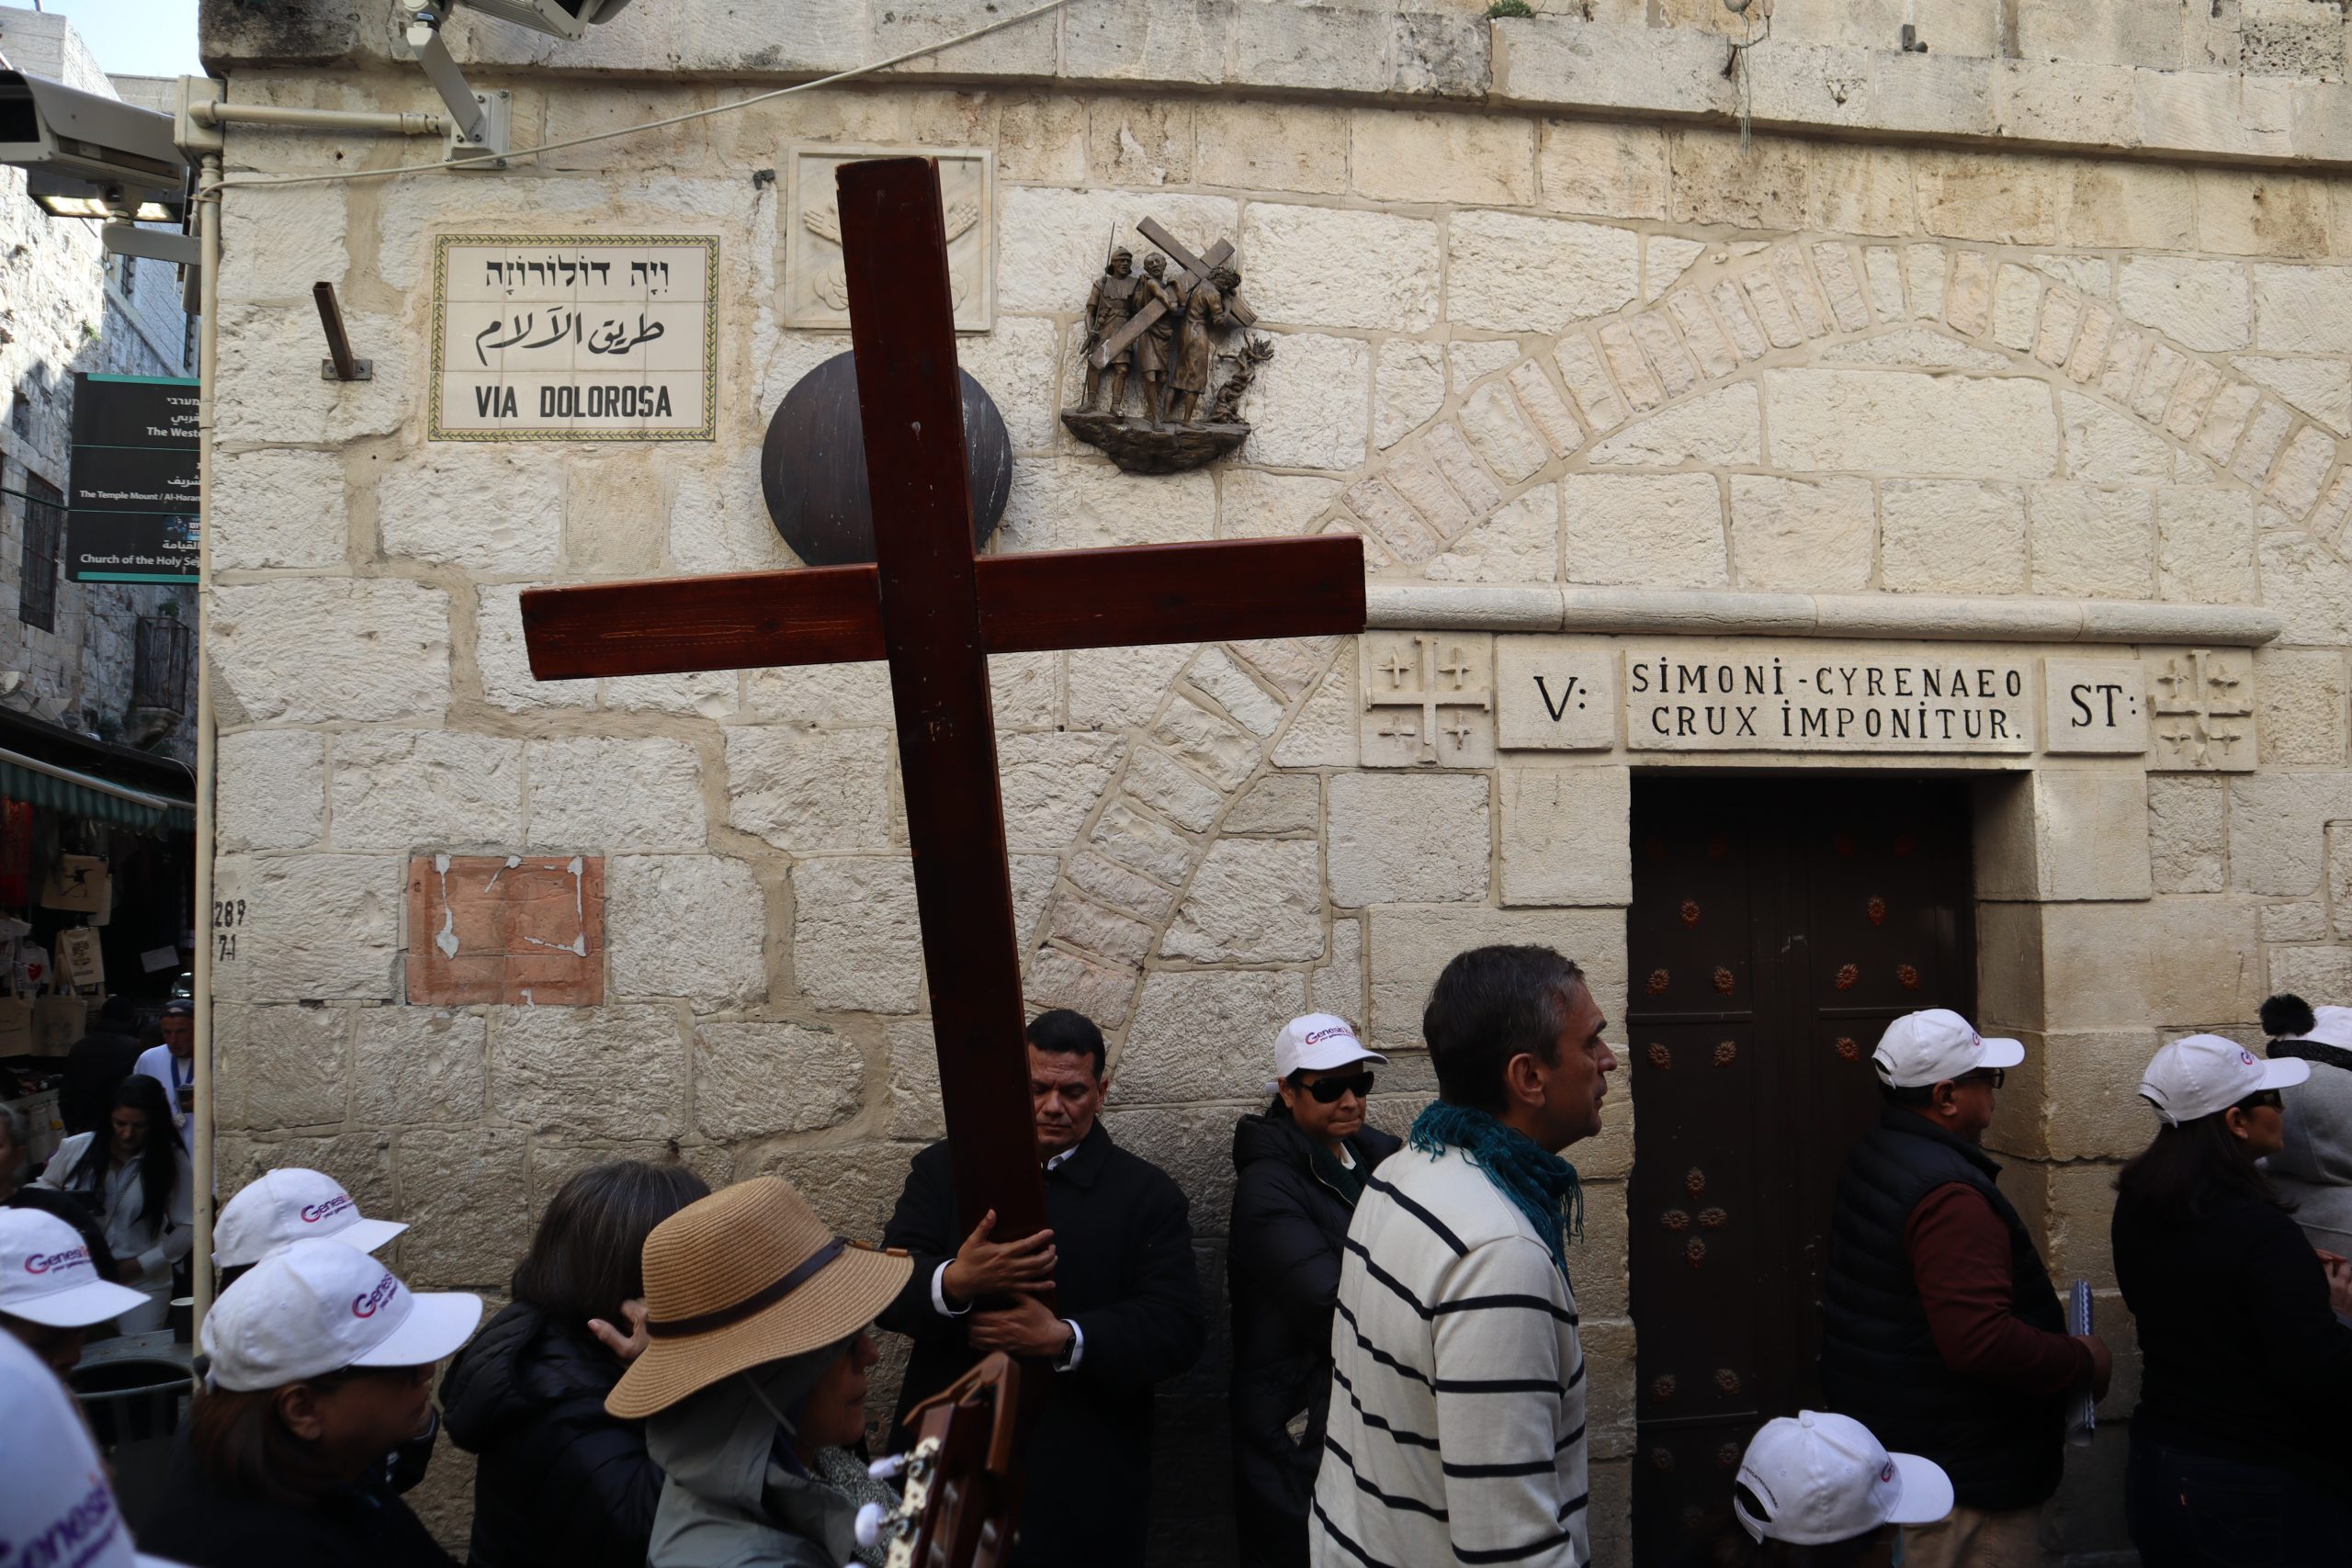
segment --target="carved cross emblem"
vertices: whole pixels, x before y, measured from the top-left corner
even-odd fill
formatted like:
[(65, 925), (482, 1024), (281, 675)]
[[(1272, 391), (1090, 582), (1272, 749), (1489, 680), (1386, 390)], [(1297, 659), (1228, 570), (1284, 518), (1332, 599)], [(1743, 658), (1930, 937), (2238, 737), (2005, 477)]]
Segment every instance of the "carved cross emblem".
[(2175, 771), (2237, 771), (2254, 766), (2250, 670), (2243, 652), (2197, 649), (2167, 656), (2150, 676), (2156, 694), (2152, 706), (2158, 719), (2154, 733), (2158, 750), (2155, 767)]
[(1493, 694), (1481, 678), (1484, 646), (1475, 637), (1419, 633), (1392, 644), (1371, 664), (1363, 703), (1374, 738), (1393, 743), (1385, 760), (1392, 762), (1476, 767), (1491, 760)]

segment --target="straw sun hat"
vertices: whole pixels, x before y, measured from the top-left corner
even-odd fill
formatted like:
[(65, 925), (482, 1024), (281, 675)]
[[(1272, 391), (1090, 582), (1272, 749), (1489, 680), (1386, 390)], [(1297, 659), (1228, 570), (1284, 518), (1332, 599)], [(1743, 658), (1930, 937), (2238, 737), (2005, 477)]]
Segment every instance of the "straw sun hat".
[(810, 1351), (846, 1338), (870, 1324), (910, 1278), (911, 1257), (837, 1239), (788, 1182), (769, 1176), (738, 1183), (690, 1204), (654, 1228), (644, 1244), (643, 1265), (650, 1343), (621, 1377), (605, 1402), (609, 1414), (625, 1418), (647, 1417), (741, 1371)]

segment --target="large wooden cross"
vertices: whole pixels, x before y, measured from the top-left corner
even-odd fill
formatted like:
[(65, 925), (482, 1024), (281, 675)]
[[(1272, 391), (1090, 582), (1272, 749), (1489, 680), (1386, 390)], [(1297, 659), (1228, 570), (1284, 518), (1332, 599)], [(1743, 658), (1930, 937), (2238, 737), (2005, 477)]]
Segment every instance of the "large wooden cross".
[(975, 555), (948, 267), (935, 164), (911, 158), (851, 163), (838, 170), (841, 222), (877, 561), (873, 564), (531, 591), (521, 601), (532, 672), (554, 680), (888, 659), (921, 926), (958, 1209), (967, 1230), (994, 1208), (1000, 1238), (1028, 1235), (1046, 1223), (1031, 1107), (1020, 975), (986, 656), (1039, 650), (1362, 631), (1365, 599), (1360, 541), (1351, 536), (1255, 540), (985, 557)]

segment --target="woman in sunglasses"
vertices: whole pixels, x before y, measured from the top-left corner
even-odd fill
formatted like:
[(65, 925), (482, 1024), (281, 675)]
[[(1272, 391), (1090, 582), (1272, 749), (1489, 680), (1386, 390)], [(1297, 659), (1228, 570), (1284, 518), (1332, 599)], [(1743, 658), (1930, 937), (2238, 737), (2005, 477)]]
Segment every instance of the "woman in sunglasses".
[(1346, 1021), (1324, 1013), (1294, 1019), (1275, 1039), (1276, 1097), (1265, 1113), (1239, 1119), (1232, 1156), (1237, 1173), (1228, 1268), (1234, 1340), (1231, 1393), (1238, 1532), (1245, 1568), (1274, 1568), (1307, 1562), (1307, 1515), (1322, 1452), (1328, 1402), (1333, 1396), (1330, 1344), (1344, 1237), (1367, 1174), (1399, 1147), (1399, 1140), (1365, 1125), (1366, 1106), (1383, 1056), (1365, 1048)]
[(2111, 1246), (2118, 1282), (2136, 1323), (2143, 1359), (2143, 1397), (2132, 1422), (2126, 1503), (2130, 1533), (2146, 1568), (2256, 1563), (2352, 1563), (2352, 1435), (2343, 1422), (2352, 1388), (2352, 1264), (2315, 1250), (2281, 1203), (2258, 1161), (2282, 1148), (2281, 1092), (2307, 1081), (2312, 1065), (2297, 1056), (2263, 1060), (2231, 1040), (2199, 1034), (2163, 1046), (2147, 1070), (2139, 1092), (2155, 1107), (2162, 1123), (2152, 1144), (2120, 1173)]

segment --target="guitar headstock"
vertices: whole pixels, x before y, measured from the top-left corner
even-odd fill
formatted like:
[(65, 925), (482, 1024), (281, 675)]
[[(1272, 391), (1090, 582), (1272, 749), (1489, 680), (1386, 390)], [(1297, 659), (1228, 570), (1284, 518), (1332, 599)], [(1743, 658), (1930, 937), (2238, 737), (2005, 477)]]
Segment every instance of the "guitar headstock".
[(900, 1506), (876, 1521), (861, 1517), (861, 1539), (869, 1523), (889, 1544), (886, 1568), (1000, 1568), (1011, 1548), (1020, 1500), (1020, 1479), (1014, 1465), (1021, 1378), (1019, 1365), (1001, 1353), (992, 1353), (939, 1394), (917, 1406), (907, 1418), (917, 1438), (903, 1461)]

